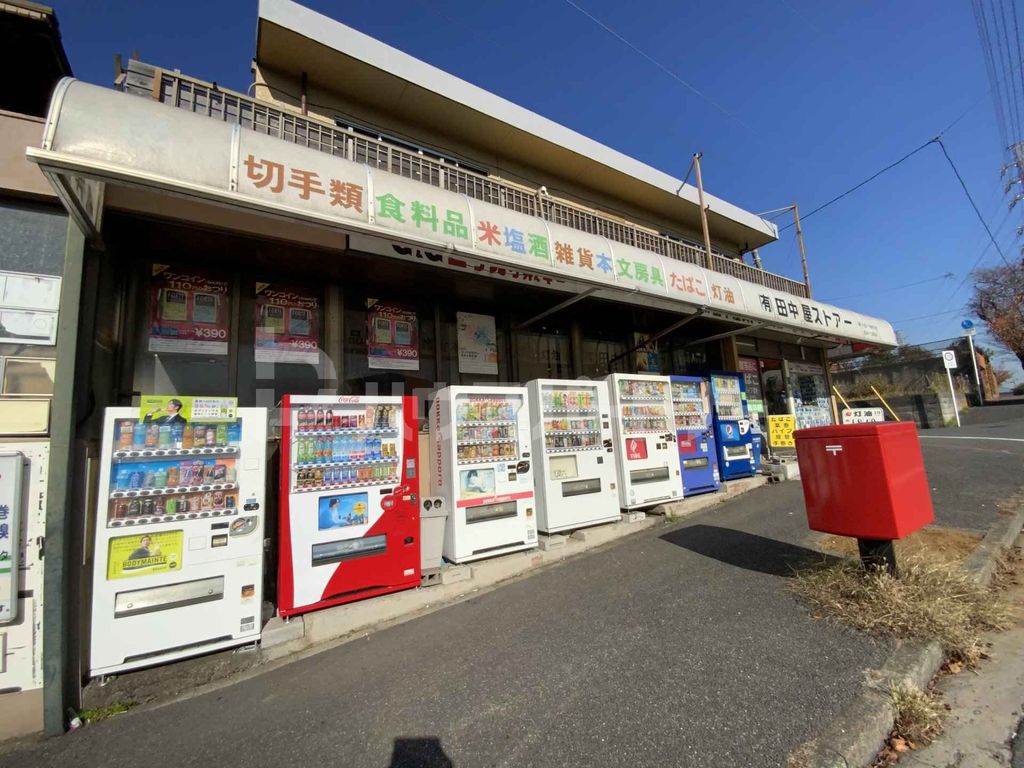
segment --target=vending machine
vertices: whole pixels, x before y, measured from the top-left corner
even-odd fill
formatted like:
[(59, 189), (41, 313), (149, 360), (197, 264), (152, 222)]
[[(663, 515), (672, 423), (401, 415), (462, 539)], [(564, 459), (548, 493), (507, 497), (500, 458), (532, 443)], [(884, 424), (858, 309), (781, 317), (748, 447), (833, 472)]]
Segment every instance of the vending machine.
[(530, 418), (527, 389), (523, 387), (471, 387), (453, 386), (440, 390), (434, 400), (430, 417), (430, 441), (433, 463), (432, 494), (449, 500), (443, 554), (448, 561), (460, 563), (530, 548), (537, 547), (537, 522), (535, 511), (533, 458), (531, 454)]
[(605, 378), (612, 400), (614, 445), (619, 477), (619, 503), (622, 508), (629, 509), (640, 508), (683, 497), (683, 488), (673, 419), (670, 380), (667, 376), (646, 375), (612, 374)]
[(720, 480), (708, 380), (699, 377), (683, 376), (672, 376), (671, 381), (673, 409), (679, 460), (682, 471), (683, 488), (685, 496), (720, 490)]
[(282, 403), (281, 469), (280, 474), (278, 600), (279, 612), (283, 617), (418, 586), (420, 582), (420, 529), (418, 495), (418, 434), (415, 397), (365, 396), (284, 396)]
[(714, 412), (714, 432), (717, 443), (720, 473), (722, 480), (751, 476), (756, 472), (752, 429), (747, 408), (744, 382), (741, 374), (721, 372), (711, 373), (711, 389)]
[(141, 418), (138, 408), (109, 408), (105, 413), (95, 537), (90, 658), (91, 676), (115, 673), (254, 642), (260, 638), (265, 500), (266, 408), (239, 408), (231, 420), (200, 422), (176, 417), (172, 420)]
[(536, 482), (538, 530), (550, 533), (619, 520), (620, 515), (617, 480), (607, 388), (599, 382), (541, 379), (528, 382)]

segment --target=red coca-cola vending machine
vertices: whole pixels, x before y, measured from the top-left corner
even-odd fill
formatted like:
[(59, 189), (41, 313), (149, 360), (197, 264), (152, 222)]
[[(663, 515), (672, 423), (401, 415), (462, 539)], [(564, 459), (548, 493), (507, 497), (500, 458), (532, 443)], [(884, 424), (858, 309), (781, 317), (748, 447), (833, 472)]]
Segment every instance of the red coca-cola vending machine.
[(280, 505), (280, 540), (278, 599), (279, 615), (288, 616), (420, 585), (420, 533), (418, 496), (418, 434), (415, 397), (286, 395), (282, 402)]

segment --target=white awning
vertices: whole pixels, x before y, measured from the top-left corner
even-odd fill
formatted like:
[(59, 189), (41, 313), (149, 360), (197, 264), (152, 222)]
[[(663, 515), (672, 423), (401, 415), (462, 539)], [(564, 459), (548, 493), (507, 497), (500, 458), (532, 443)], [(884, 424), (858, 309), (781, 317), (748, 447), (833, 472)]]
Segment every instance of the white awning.
[(100, 233), (103, 184), (136, 186), (268, 215), (327, 226), (349, 234), (374, 236), (485, 265), (478, 273), (574, 293), (586, 290), (599, 297), (759, 326), (809, 339), (864, 342), (894, 347), (896, 335), (888, 322), (779, 291), (481, 201), (428, 184), (142, 98), (68, 79), (55, 90), (41, 149), (29, 148), (27, 157), (41, 166), (70, 212), (87, 232)]

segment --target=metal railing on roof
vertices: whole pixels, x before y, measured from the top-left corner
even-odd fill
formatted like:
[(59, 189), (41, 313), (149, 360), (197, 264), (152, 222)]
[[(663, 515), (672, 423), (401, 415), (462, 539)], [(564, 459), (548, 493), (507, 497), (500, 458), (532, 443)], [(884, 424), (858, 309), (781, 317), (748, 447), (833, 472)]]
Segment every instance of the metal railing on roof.
[[(484, 176), (439, 158), (434, 158), (310, 117), (296, 114), (267, 103), (183, 75), (131, 61), (125, 83), (126, 91), (155, 98), (166, 104), (257, 131), (284, 140), (510, 209), (699, 266), (705, 266), (703, 245), (665, 236), (655, 231), (522, 186)], [(807, 296), (803, 282), (756, 268), (718, 253), (712, 255), (712, 269), (757, 284), (802, 297)]]

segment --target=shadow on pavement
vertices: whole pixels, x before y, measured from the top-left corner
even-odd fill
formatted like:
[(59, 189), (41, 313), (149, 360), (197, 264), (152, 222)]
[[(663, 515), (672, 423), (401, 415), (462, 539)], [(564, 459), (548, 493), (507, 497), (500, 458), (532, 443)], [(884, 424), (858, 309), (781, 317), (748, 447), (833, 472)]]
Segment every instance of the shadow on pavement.
[(840, 558), (803, 547), (728, 528), (700, 524), (679, 529), (663, 535), (658, 538), (680, 547), (724, 563), (749, 570), (777, 576), (790, 577), (793, 569), (806, 562), (839, 562)]
[(438, 737), (421, 737), (403, 738), (395, 738), (389, 768), (453, 768), (454, 764), (444, 751)]

